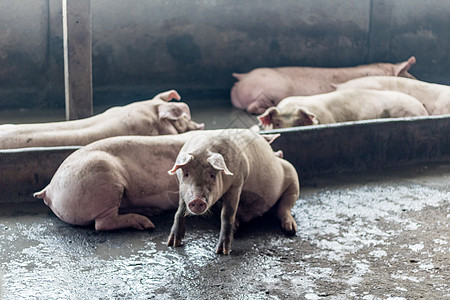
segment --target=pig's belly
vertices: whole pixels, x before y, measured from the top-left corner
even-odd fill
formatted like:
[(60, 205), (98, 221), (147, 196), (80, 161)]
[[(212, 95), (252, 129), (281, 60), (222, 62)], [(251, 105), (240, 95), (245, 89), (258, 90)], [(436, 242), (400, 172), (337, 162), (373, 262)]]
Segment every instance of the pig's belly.
[(133, 195), (131, 198), (129, 194), (123, 200), (120, 209), (145, 208), (153, 209), (158, 210), (170, 210), (178, 208), (178, 191), (174, 192), (169, 191), (165, 191), (158, 194), (146, 195), (141, 196)]
[(278, 199), (271, 199), (273, 196), (264, 197), (257, 193), (249, 191), (242, 191), (239, 205), (237, 215), (240, 220), (247, 222), (254, 218), (261, 216), (265, 213), (270, 210), (271, 207), (275, 204)]

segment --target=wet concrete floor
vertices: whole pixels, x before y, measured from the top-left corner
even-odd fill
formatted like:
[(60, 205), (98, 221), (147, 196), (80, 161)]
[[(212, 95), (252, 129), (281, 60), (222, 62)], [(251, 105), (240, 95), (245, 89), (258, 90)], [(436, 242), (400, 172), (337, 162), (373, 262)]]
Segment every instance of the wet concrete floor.
[[(91, 227), (76, 227), (63, 223), (41, 202), (0, 204), (0, 263), (1, 293), (4, 299), (284, 299), (450, 299), (450, 164), (432, 164), (353, 174), (342, 174), (312, 178), (302, 181), (301, 197), (292, 211), (300, 229), (294, 237), (284, 236), (275, 217), (267, 216), (241, 226), (236, 235), (230, 256), (216, 255), (214, 251), (220, 228), (218, 214), (189, 219), (184, 247), (168, 248), (166, 242), (174, 212), (151, 218), (158, 228), (147, 232), (128, 230), (112, 232), (97, 232)], [(256, 119), (230, 107), (203, 107), (203, 111), (191, 106), (193, 119), (205, 123), (208, 129), (232, 127), (249, 127), (256, 123)], [(63, 111), (54, 114), (24, 111), (21, 116), (6, 114), (0, 116), (2, 122), (63, 120)]]
[(293, 210), (300, 231), (293, 237), (284, 236), (275, 218), (267, 216), (244, 225), (237, 232), (231, 254), (227, 256), (213, 254), (220, 226), (217, 214), (189, 219), (184, 247), (170, 248), (165, 245), (174, 212), (151, 218), (158, 228), (147, 232), (128, 230), (113, 232), (97, 232), (91, 227), (76, 227), (63, 223), (41, 202), (0, 206), (0, 264), (3, 275), (3, 299), (266, 299), (450, 299), (450, 191), (449, 186), (450, 164), (417, 166), (360, 174), (347, 174), (309, 179), (302, 183), (302, 195)]

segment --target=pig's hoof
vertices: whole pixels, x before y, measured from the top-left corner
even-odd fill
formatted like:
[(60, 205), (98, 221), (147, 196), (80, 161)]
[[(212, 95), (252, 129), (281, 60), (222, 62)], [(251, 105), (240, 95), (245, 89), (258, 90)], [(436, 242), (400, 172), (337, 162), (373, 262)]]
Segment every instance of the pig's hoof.
[(230, 254), (230, 250), (226, 249), (217, 249), (216, 251), (216, 255), (217, 254), (229, 255)]
[(134, 217), (131, 221), (131, 227), (133, 227), (139, 230), (145, 230), (154, 229), (155, 227), (155, 225), (147, 218), (143, 216), (141, 217), (142, 216), (135, 218)]
[(291, 235), (295, 235), (295, 234), (297, 230), (297, 226), (296, 222), (292, 219), (293, 220), (289, 220), (282, 223), (282, 228), (287, 234)]
[(216, 250), (216, 254), (220, 254), (229, 255), (231, 250), (229, 247), (225, 247), (221, 245), (217, 246)]
[(167, 243), (168, 246), (177, 247), (183, 246), (182, 245), (182, 239), (180, 238), (176, 238), (175, 235), (170, 235)]

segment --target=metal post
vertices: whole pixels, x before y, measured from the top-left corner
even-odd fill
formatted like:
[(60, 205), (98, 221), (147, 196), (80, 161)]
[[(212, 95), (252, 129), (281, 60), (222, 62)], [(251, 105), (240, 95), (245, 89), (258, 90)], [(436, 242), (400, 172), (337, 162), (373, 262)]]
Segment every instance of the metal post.
[(65, 95), (66, 111), (66, 119), (70, 120), (88, 117), (93, 115), (92, 69), (92, 50), (91, 27), (91, 21), (90, 0), (62, 0), (63, 20), (64, 58)]

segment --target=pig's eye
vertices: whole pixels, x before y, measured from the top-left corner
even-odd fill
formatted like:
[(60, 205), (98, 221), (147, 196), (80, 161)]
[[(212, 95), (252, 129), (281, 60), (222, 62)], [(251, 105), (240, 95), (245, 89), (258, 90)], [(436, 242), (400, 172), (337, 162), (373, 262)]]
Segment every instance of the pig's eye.
[(210, 178), (213, 179), (215, 179), (216, 175), (214, 174), (210, 174)]
[(184, 175), (186, 178), (189, 177), (189, 173), (187, 171)]

